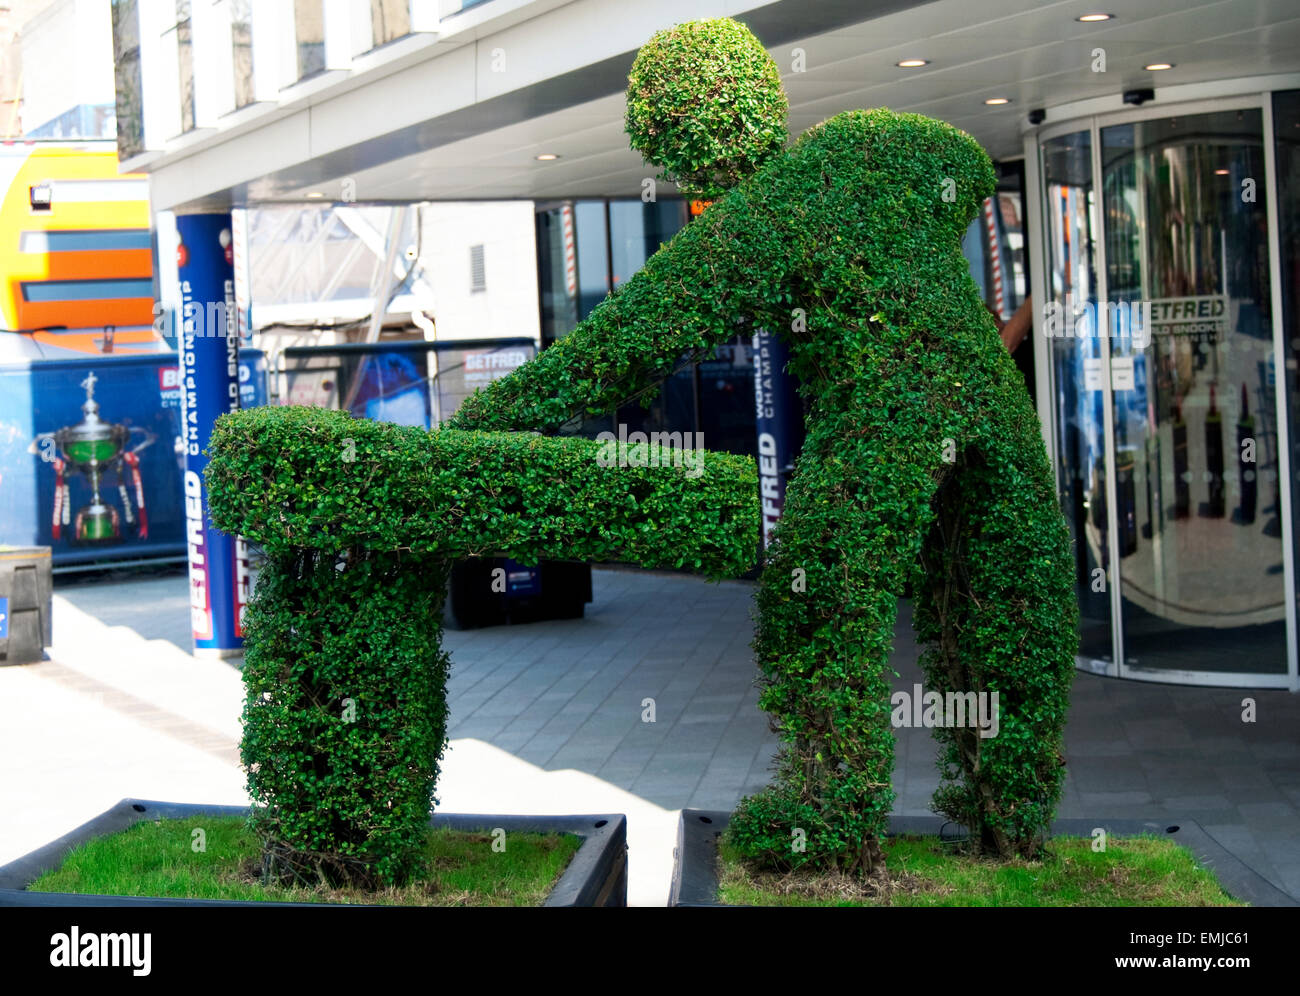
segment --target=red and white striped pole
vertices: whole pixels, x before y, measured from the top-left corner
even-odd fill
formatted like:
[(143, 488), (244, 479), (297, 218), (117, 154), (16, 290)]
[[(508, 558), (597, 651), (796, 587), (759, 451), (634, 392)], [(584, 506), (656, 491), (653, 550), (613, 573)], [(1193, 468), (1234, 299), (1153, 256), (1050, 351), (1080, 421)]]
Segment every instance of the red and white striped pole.
[(565, 282), (567, 297), (574, 298), (577, 294), (576, 256), (574, 230), (573, 209), (571, 204), (565, 203), (561, 208), (562, 229), (564, 248)]
[(1001, 321), (1009, 318), (1005, 312), (1004, 277), (996, 223), (996, 194), (984, 202), (984, 213), (987, 247), (991, 263), (994, 298), (993, 311)]

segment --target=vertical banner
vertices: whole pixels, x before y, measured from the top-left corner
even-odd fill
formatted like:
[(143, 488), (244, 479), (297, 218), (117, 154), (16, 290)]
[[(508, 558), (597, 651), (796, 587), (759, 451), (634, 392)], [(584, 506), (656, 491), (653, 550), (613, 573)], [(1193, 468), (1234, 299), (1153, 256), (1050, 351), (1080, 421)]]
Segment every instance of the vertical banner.
[(180, 215), (175, 219), (179, 243), (176, 252), (180, 306), (178, 340), (184, 456), (184, 491), (193, 637), (196, 655), (224, 657), (242, 653), (242, 613), (248, 591), (247, 555), (242, 540), (219, 532), (211, 522), (203, 473), (208, 460), (202, 451), (207, 447), (214, 422), (222, 414), (239, 409), (238, 330), (234, 285), (232, 223), (230, 213)]
[(787, 347), (778, 337), (765, 330), (760, 329), (755, 332), (753, 340), (757, 446), (760, 484), (764, 548), (770, 544), (771, 534), (782, 512), (787, 477), (793, 468), (795, 437), (793, 420), (800, 418), (801, 414), (793, 378), (785, 369), (789, 356)]

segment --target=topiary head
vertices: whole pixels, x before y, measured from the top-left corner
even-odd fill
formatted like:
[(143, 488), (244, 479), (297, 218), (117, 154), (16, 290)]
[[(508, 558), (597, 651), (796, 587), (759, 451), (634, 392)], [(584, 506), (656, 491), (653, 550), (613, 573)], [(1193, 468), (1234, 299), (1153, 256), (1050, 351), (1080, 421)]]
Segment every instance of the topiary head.
[(775, 62), (748, 28), (729, 17), (688, 22), (656, 33), (640, 50), (630, 72), (625, 126), (632, 145), (649, 162), (664, 169), (664, 179), (676, 182), (686, 196), (709, 198), (720, 196), (781, 151), (787, 138), (786, 119), (788, 104)]

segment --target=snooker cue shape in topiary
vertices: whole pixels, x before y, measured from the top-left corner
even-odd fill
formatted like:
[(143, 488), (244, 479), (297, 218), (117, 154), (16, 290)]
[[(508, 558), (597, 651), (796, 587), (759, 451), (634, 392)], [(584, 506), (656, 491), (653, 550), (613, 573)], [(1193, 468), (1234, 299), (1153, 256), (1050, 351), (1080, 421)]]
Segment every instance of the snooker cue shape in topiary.
[[(777, 331), (790, 346), (790, 368), (807, 403), (806, 436), (761, 578), (756, 646), (762, 698), (783, 741), (774, 785), (742, 802), (731, 823), (732, 839), (745, 855), (774, 867), (828, 867), (872, 875), (883, 865), (879, 843), (894, 799), (889, 659), (898, 598), (911, 583), (926, 686), (940, 693), (998, 693), (999, 731), (988, 740), (974, 727), (937, 728), (942, 782), (933, 802), (936, 811), (968, 827), (977, 849), (1002, 857), (1035, 855), (1052, 819), (1063, 781), (1062, 738), (1078, 636), (1070, 547), (1035, 409), (969, 274), (960, 239), (995, 184), (990, 158), (970, 136), (938, 120), (879, 109), (844, 112), (806, 131), (787, 152), (773, 156), (679, 233), (573, 331), (523, 367), (467, 400), (450, 424), (463, 429), (552, 431), (574, 418), (611, 412), (626, 398), (647, 396), (687, 356), (703, 356), (748, 324)], [(709, 150), (680, 118), (690, 107), (680, 92), (656, 109), (643, 60), (668, 52), (675, 65), (715, 66), (737, 43), (734, 21), (684, 25), (643, 49), (632, 72), (628, 118), (634, 144), (655, 133), (654, 159), (673, 174), (718, 177), (701, 158)], [(784, 102), (756, 99), (741, 83), (737, 98), (756, 113), (784, 112)], [(714, 80), (695, 75), (699, 105), (711, 103)], [(771, 74), (747, 61), (761, 95)]]
[(690, 568), (718, 578), (748, 571), (758, 539), (757, 474), (751, 458), (704, 453), (703, 472), (674, 464), (669, 453), (633, 452), (624, 466), (608, 467), (602, 443), (521, 433), (433, 432), (356, 419), (346, 412), (296, 407), (262, 408), (222, 416), (213, 428), (207, 477), (212, 518), (217, 527), (263, 545), (269, 557), (245, 616), (245, 703), (241, 749), (257, 828), (265, 842), (263, 880), (348, 883), (367, 887), (405, 882), (417, 869), (446, 739), (448, 658), (440, 646), (442, 606), (451, 561), (470, 556), (508, 556), (530, 564), (543, 559), (613, 560), (660, 568)]

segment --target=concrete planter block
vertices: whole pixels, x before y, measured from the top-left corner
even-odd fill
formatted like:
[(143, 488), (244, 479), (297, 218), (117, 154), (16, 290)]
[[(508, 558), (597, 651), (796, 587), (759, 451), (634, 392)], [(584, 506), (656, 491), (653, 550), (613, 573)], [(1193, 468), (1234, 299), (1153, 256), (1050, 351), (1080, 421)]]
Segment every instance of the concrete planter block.
[(0, 547), (0, 665), (25, 664), (44, 659), (44, 648), (52, 643), (52, 561), (50, 547)]

